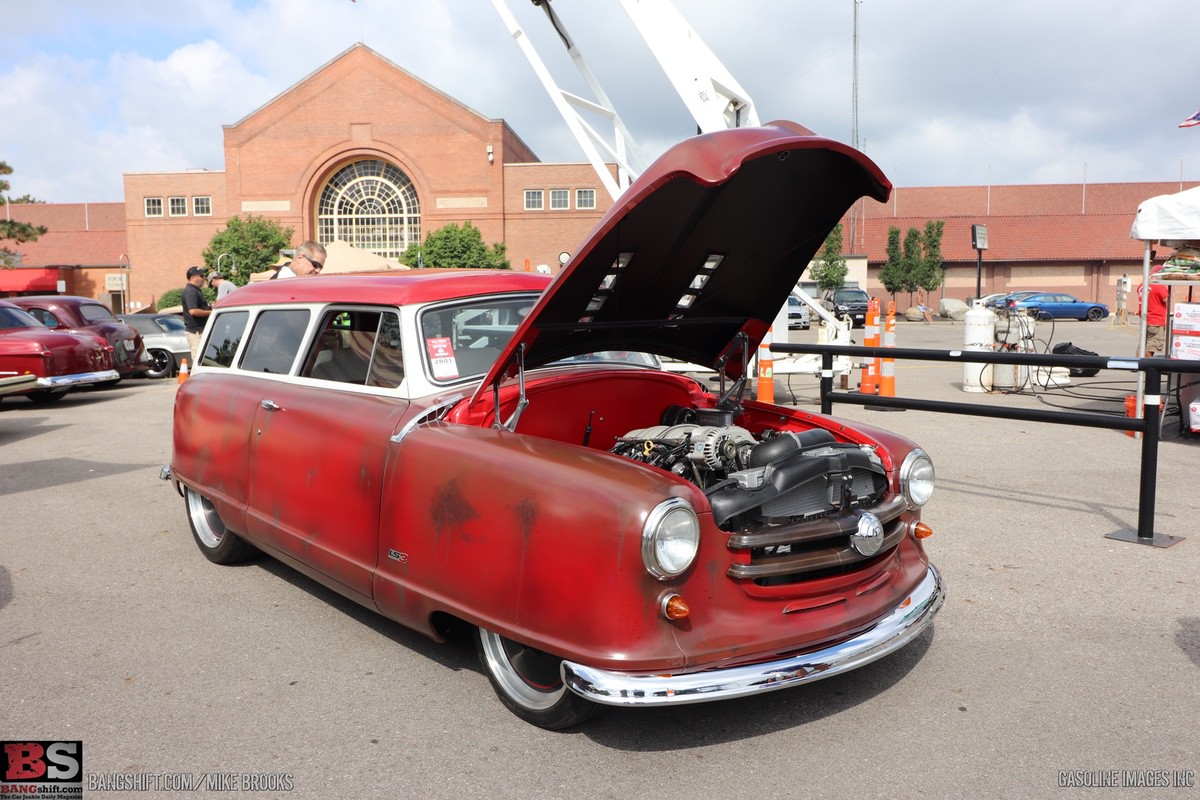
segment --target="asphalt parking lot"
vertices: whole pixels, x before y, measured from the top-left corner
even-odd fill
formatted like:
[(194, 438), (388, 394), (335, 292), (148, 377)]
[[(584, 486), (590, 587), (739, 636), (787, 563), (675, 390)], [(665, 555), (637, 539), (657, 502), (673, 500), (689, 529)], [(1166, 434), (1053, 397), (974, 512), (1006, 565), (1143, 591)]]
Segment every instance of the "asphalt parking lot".
[[(0, 402), (0, 664), (6, 689), (0, 711), (2, 740), (83, 740), (85, 772), (97, 783), (114, 774), (168, 776), (134, 797), (247, 796), (247, 792), (189, 791), (184, 776), (236, 775), (238, 788), (272, 785), (249, 796), (479, 798), (1200, 797), (1200, 441), (1168, 433), (1159, 450), (1155, 529), (1185, 539), (1167, 549), (1109, 540), (1104, 534), (1137, 527), (1140, 442), (1121, 432), (974, 416), (836, 406), (835, 414), (905, 433), (932, 453), (939, 485), (924, 517), (936, 533), (926, 544), (948, 587), (948, 599), (931, 632), (889, 658), (848, 675), (756, 698), (659, 710), (613, 710), (579, 730), (554, 734), (522, 724), (496, 701), (467, 640), (438, 645), (370, 614), (275, 562), (220, 568), (205, 561), (191, 541), (181, 500), (157, 472), (170, 459), (173, 382), (130, 381), (112, 390), (74, 394), (47, 408), (9, 397)], [(1133, 377), (1110, 372), (1036, 395), (969, 395), (961, 390), (962, 365), (933, 363), (897, 364), (898, 396), (1120, 412)], [(1133, 356), (1137, 329), (1100, 323), (1059, 322), (1052, 335), (1103, 355)], [(952, 349), (962, 344), (962, 323), (899, 323), (898, 346)], [(815, 379), (777, 378), (776, 399), (810, 407), (816, 400)]]

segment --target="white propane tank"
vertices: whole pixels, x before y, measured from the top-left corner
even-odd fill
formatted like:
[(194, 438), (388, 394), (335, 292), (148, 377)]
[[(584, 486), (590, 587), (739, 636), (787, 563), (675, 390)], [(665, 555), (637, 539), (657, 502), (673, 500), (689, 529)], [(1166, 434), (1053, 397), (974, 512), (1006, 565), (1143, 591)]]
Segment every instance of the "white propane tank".
[[(975, 300), (974, 304), (964, 317), (964, 351), (981, 352), (992, 352), (997, 316), (989, 309), (983, 306), (979, 300)], [(967, 392), (986, 392), (991, 389), (993, 365), (974, 362), (968, 362), (963, 364), (963, 390)]]

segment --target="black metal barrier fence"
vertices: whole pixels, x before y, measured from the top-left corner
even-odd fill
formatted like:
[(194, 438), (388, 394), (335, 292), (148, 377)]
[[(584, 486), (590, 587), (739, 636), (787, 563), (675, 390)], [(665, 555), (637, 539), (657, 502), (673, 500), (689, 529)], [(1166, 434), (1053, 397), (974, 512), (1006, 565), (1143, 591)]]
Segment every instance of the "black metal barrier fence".
[[(830, 414), (834, 403), (992, 417), (1138, 432), (1142, 434), (1138, 520), (1136, 536), (1118, 531), (1109, 538), (1168, 547), (1180, 538), (1153, 532), (1158, 451), (1163, 400), (1162, 393), (1162, 373), (1200, 374), (1200, 363), (1166, 358), (1145, 358), (957, 350), (945, 351), (907, 348), (773, 343), (772, 353), (791, 354), (816, 354), (821, 356), (820, 402), (822, 414)], [(1009, 408), (991, 404), (939, 401), (900, 397), (887, 397), (848, 391), (836, 392), (833, 388), (833, 359), (835, 355), (869, 358), (1026, 366), (1031, 369), (1058, 367), (1143, 372), (1145, 376), (1142, 418), (1118, 417), (1098, 413)]]

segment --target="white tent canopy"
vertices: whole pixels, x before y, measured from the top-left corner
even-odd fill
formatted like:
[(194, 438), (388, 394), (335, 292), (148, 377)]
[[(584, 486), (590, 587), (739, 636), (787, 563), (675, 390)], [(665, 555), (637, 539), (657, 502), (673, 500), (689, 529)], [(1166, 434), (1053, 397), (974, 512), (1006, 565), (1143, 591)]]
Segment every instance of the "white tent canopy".
[[(1139, 206), (1130, 234), (1131, 238), (1145, 241), (1141, 287), (1150, 287), (1151, 243), (1156, 241), (1173, 248), (1200, 243), (1200, 186), (1173, 194), (1156, 196), (1142, 202)], [(1140, 316), (1140, 330), (1137, 357), (1144, 357), (1147, 334), (1146, 316), (1143, 312)], [(1142, 416), (1142, 400), (1144, 389), (1144, 373), (1139, 373), (1138, 394), (1138, 418)]]
[(1131, 238), (1149, 241), (1160, 241), (1169, 246), (1177, 247), (1183, 242), (1200, 240), (1200, 186), (1174, 194), (1155, 196), (1141, 203), (1130, 234)]
[[(321, 274), (339, 274), (359, 272), (376, 272), (409, 269), (406, 265), (364, 249), (360, 249), (343, 240), (336, 240), (326, 245), (326, 260)], [(267, 270), (250, 276), (252, 282), (269, 279), (275, 270)], [(276, 266), (286, 263), (291, 259), (281, 258)]]

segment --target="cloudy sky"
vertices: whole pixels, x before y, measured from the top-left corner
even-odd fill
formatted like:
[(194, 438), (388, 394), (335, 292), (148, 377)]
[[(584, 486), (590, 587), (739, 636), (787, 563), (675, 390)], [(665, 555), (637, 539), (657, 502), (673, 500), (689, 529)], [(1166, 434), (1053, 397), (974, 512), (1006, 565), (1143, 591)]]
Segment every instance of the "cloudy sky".
[[(53, 202), (122, 201), (122, 173), (223, 168), (222, 125), (234, 124), (359, 41), (487, 117), (504, 119), (545, 161), (583, 161), (580, 151), (490, 0), (214, 0), (184, 4), (159, 0), (5, 0), (0, 65), (0, 159), (12, 166), (11, 193)], [(1178, 124), (1200, 109), (1200, 62), (1187, 37), (1200, 27), (1200, 4), (1193, 0), (1006, 0), (998, 2), (939, 0), (861, 0), (859, 7), (859, 144), (899, 186), (1200, 180), (1200, 126), (1180, 130)], [(675, 5), (750, 95), (762, 120), (790, 118), (834, 139), (852, 141), (853, 0), (675, 0)], [(646, 157), (695, 132), (695, 125), (617, 0), (555, 0), (553, 6)], [(559, 82), (580, 94), (588, 94), (544, 14), (527, 0), (506, 1)]]

